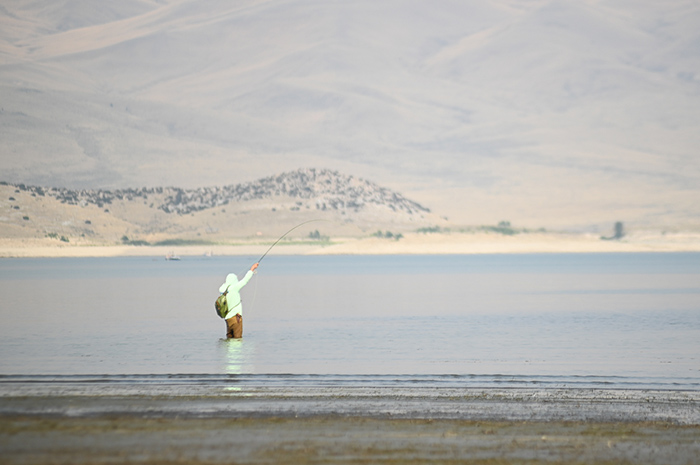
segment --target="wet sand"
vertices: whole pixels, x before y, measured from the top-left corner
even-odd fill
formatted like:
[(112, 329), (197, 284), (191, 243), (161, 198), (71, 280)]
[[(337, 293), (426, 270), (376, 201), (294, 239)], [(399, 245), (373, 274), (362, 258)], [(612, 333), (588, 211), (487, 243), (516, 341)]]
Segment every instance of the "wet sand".
[(75, 390), (52, 396), (30, 391), (0, 393), (0, 453), (3, 463), (149, 463), (242, 463), (247, 464), (300, 463), (409, 463), (465, 463), (512, 464), (537, 463), (567, 464), (581, 463), (695, 464), (700, 456), (700, 393), (693, 391), (612, 391), (588, 389), (448, 389), (444, 390), (358, 389), (260, 389), (211, 393), (205, 386), (199, 395), (178, 395), (176, 390), (166, 390), (156, 395), (126, 389), (107, 396), (81, 395)]
[(153, 418), (118, 415), (83, 418), (25, 417), (3, 418), (0, 429), (0, 447), (5, 464), (33, 463), (73, 464), (96, 463), (182, 463), (195, 464), (228, 463), (250, 464), (305, 463), (353, 464), (367, 463), (408, 464), (439, 463), (522, 464), (529, 463), (572, 464), (580, 463), (655, 464), (695, 464), (700, 456), (700, 427), (657, 423), (537, 422), (497, 422), (491, 421), (402, 419), (398, 420), (356, 417), (260, 418)]

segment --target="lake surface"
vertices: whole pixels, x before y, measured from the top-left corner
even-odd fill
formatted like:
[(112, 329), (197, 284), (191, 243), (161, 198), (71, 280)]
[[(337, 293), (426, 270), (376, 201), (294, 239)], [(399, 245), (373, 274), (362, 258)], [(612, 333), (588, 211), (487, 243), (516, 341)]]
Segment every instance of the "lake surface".
[(700, 253), (649, 253), (645, 254), (563, 254), (416, 256), (299, 256), (267, 255), (257, 274), (243, 290), (244, 339), (225, 341), (225, 323), (216, 316), (213, 303), (228, 271), (242, 275), (258, 257), (184, 257), (179, 261), (167, 261), (160, 257), (40, 259), (0, 259), (0, 381), (51, 381), (113, 383), (128, 379), (144, 383), (224, 383), (234, 379), (243, 384), (337, 385), (341, 386), (394, 385), (502, 387), (591, 387), (700, 390)]

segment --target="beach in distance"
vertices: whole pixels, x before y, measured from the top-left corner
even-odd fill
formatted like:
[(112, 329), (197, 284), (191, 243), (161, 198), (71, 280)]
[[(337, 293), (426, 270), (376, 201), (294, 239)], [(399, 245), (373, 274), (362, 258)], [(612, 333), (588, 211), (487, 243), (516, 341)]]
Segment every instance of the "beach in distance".
[[(274, 253), (289, 255), (336, 255), (449, 254), (555, 253), (654, 252), (700, 252), (700, 233), (690, 232), (675, 233), (641, 232), (627, 235), (619, 240), (605, 240), (600, 235), (550, 232), (534, 232), (509, 235), (485, 232), (455, 233), (405, 233), (400, 238), (358, 237), (335, 237), (317, 241), (302, 238), (286, 239), (279, 242)], [(165, 256), (169, 254), (180, 256), (219, 255), (253, 255), (264, 252), (275, 240), (254, 238), (233, 240), (229, 243), (200, 244), (183, 242), (168, 246), (163, 246), (81, 243), (63, 243), (53, 239), (9, 238), (0, 238), (0, 257), (99, 257), (122, 256)]]

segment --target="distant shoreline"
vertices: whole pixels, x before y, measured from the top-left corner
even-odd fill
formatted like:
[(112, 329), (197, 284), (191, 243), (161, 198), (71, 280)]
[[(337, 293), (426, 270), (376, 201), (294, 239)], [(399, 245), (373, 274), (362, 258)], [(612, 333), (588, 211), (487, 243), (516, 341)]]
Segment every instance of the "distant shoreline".
[[(275, 253), (287, 255), (390, 255), (489, 254), (556, 253), (610, 253), (633, 252), (700, 252), (700, 234), (691, 233), (677, 234), (645, 234), (631, 235), (619, 240), (603, 240), (597, 236), (584, 234), (524, 233), (513, 235), (504, 235), (492, 233), (444, 233), (432, 234), (410, 233), (398, 240), (381, 238), (335, 238), (327, 242), (285, 241), (279, 243)], [(273, 241), (243, 240), (236, 244), (158, 246), (138, 245), (104, 245), (84, 243), (66, 244), (49, 239), (6, 239), (0, 239), (0, 258), (105, 257), (130, 256), (166, 256), (170, 254), (177, 257), (200, 256), (236, 256), (255, 255), (263, 253)]]

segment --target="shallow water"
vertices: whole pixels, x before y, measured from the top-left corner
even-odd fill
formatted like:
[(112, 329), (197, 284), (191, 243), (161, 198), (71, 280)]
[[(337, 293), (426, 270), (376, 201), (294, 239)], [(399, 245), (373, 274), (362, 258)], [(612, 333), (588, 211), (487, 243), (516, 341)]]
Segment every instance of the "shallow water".
[(213, 302), (227, 272), (242, 274), (257, 257), (185, 257), (178, 262), (146, 257), (73, 259), (0, 259), (0, 373), (3, 383), (13, 383), (14, 375), (23, 375), (22, 380), (46, 381), (45, 374), (70, 384), (76, 375), (89, 375), (113, 384), (120, 374), (133, 381), (151, 378), (155, 382), (195, 379), (197, 383), (238, 382), (251, 384), (382, 385), (388, 383), (436, 386), (593, 387), (671, 389), (698, 389), (700, 385), (700, 254), (559, 254), (447, 256), (268, 256), (251, 282), (243, 289), (244, 339), (225, 341), (223, 322), (215, 316)]

